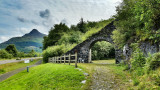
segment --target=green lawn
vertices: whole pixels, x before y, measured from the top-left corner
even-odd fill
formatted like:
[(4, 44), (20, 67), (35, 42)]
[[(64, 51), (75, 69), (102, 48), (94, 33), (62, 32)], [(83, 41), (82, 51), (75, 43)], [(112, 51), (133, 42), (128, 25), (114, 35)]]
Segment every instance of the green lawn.
[(23, 71), (2, 82), (0, 82), (0, 90), (78, 90), (82, 87), (83, 83), (82, 85), (81, 81), (85, 80), (85, 75), (84, 77), (83, 72), (79, 71), (79, 70), (74, 68), (74, 66), (65, 65), (59, 64), (53, 64), (47, 63), (49, 64), (43, 64), (36, 67), (30, 68), (30, 72), (28, 73), (25, 71)]
[(39, 59), (36, 60), (32, 61), (34, 62), (27, 63), (24, 63), (24, 61), (11, 63), (4, 64), (0, 65), (0, 75), (10, 71), (16, 70), (16, 69), (24, 67), (35, 64), (38, 60), (39, 62)]

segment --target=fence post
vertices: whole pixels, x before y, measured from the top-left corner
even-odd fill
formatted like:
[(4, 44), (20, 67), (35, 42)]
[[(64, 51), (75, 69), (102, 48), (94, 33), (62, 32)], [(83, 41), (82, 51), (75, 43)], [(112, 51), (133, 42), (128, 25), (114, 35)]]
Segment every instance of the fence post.
[(57, 62), (57, 56), (55, 57), (56, 59), (56, 64)]
[(66, 58), (64, 54), (64, 63), (65, 65)]
[(75, 68), (79, 67), (77, 65), (77, 50), (75, 53)]
[(54, 56), (53, 58), (53, 64), (54, 62)]
[(59, 63), (59, 56), (57, 56), (57, 63)]
[(60, 58), (60, 65), (62, 62), (62, 56), (58, 57)]
[(56, 63), (56, 60), (54, 56), (54, 63)]
[(69, 61), (69, 66), (71, 62), (71, 55), (70, 53), (68, 57)]
[(48, 58), (48, 62), (50, 63), (50, 58)]

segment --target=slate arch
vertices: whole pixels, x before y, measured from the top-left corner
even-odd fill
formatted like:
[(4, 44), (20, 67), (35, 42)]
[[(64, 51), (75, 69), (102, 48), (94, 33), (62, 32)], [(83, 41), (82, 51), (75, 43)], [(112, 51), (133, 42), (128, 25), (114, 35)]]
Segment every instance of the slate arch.
[[(93, 47), (94, 43), (96, 43), (98, 41), (106, 41), (112, 44), (114, 44), (112, 38), (111, 39), (112, 32), (116, 29), (114, 25), (113, 26), (113, 22), (112, 22), (106, 26), (101, 30), (97, 33), (92, 35), (93, 36), (91, 36), (86, 40), (79, 44), (71, 50), (66, 53), (67, 54), (72, 53), (73, 55), (76, 51), (78, 54), (78, 61), (84, 61), (86, 63), (90, 63), (91, 61), (91, 51), (90, 49), (92, 45)], [(122, 50), (116, 49), (115, 51), (115, 55), (116, 63), (119, 63), (122, 59)]]

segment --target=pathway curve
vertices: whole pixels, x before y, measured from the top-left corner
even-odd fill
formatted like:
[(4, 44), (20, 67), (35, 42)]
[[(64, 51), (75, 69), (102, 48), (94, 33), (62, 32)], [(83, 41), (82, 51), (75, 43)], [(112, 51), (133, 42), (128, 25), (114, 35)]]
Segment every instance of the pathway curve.
[[(26, 67), (22, 67), (24, 68), (20, 68), (10, 72), (0, 75), (0, 82), (18, 73), (26, 69)], [(34, 67), (41, 64), (42, 62), (42, 60), (41, 60), (37, 62), (33, 65), (29, 66), (30, 67)]]
[(10, 63), (23, 61), (29, 59), (34, 59), (43, 58), (41, 57), (34, 57), (32, 58), (27, 58), (19, 60), (14, 59), (12, 60), (2, 60), (0, 61), (0, 65), (3, 64)]

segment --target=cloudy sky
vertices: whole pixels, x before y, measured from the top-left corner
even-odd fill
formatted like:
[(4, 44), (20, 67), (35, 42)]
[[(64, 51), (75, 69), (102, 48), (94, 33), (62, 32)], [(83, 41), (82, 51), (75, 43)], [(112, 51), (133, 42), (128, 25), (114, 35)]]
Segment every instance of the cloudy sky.
[(122, 1), (120, 0), (0, 0), (0, 43), (5, 41), (12, 37), (22, 36), (23, 35), (30, 32), (34, 28), (39, 30), (39, 31), (43, 33), (48, 34), (49, 29), (55, 24), (62, 22), (65, 23), (69, 26), (72, 24), (77, 24), (82, 16), (86, 22), (87, 21), (97, 21), (110, 18), (112, 15), (116, 14), (115, 7)]

